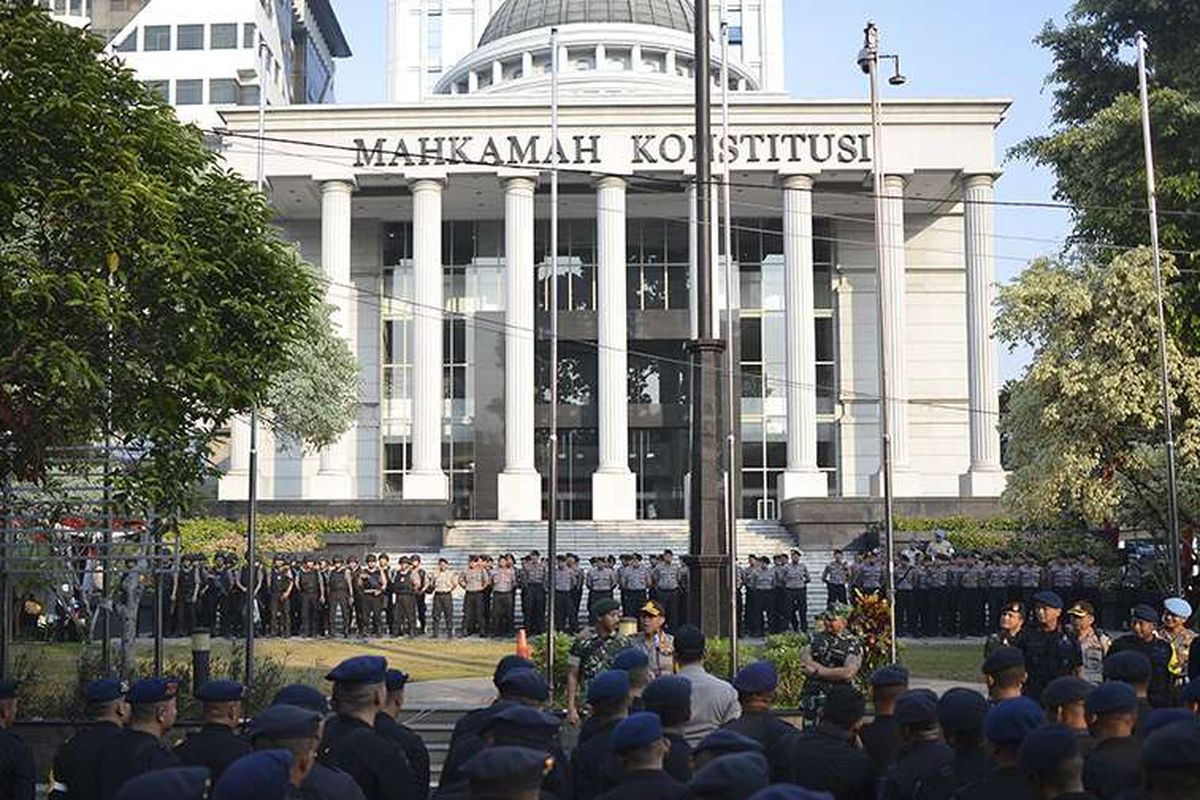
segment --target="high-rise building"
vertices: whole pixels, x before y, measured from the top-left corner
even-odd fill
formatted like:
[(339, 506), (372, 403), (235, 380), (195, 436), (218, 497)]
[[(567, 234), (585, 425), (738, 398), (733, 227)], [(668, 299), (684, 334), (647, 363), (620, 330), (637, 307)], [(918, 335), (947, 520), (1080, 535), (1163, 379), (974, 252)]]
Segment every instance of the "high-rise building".
[(258, 70), (260, 57), (266, 72), (266, 98), (269, 105), (314, 104), (334, 102), (335, 60), (352, 54), (329, 0), (71, 0), (39, 0), (54, 17), (70, 24), (90, 27), (149, 86), (174, 105), (180, 118), (209, 129), (222, 121), (216, 109), (230, 105), (258, 105)]

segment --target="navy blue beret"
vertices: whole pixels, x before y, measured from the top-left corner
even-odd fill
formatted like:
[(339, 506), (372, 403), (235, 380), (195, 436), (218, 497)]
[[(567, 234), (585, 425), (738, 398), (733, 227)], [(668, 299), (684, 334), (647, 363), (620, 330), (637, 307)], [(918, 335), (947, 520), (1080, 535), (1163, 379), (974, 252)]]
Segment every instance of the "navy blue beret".
[(147, 772), (130, 779), (117, 790), (113, 800), (162, 800), (166, 798), (173, 800), (203, 800), (208, 789), (210, 774), (206, 767), (192, 766), (194, 767), (174, 767)]
[(621, 670), (607, 670), (597, 675), (589, 684), (587, 690), (587, 701), (591, 703), (605, 703), (619, 700), (625, 698), (629, 694), (630, 683), (628, 673)]
[(1021, 771), (1028, 775), (1034, 775), (1058, 766), (1064, 761), (1079, 755), (1078, 734), (1064, 725), (1052, 724), (1040, 727), (1028, 733), (1021, 744), (1018, 754), (1018, 765)]
[(178, 689), (178, 685), (176, 681), (164, 678), (152, 678), (135, 681), (129, 690), (127, 698), (131, 704), (141, 704), (161, 702), (176, 697)]
[(900, 725), (931, 725), (937, 722), (938, 714), (938, 699), (935, 693), (928, 689), (914, 689), (906, 692), (897, 699), (894, 712), (895, 722)]
[(1181, 692), (1180, 699), (1182, 703), (1195, 702), (1200, 702), (1200, 678), (1192, 680), (1184, 686)]
[(494, 792), (505, 792), (507, 797), (514, 792), (531, 791), (539, 788), (545, 775), (553, 766), (553, 759), (542, 750), (513, 746), (496, 746), (483, 749), (461, 765), (461, 772), (468, 779), (472, 795), (484, 795)]
[(283, 704), (276, 704), (265, 709), (253, 718), (249, 727), (251, 738), (263, 737), (276, 740), (312, 738), (316, 736), (323, 716), (320, 712), (298, 706)]
[(123, 697), (127, 692), (129, 687), (121, 680), (114, 678), (103, 678), (88, 682), (85, 691), (85, 698), (88, 703), (104, 703), (111, 702)]
[(719, 728), (706, 736), (699, 742), (693, 750), (693, 755), (703, 752), (708, 752), (720, 755), (724, 754), (744, 752), (764, 752), (763, 745), (758, 741), (725, 728)]
[(1066, 675), (1054, 679), (1048, 683), (1042, 691), (1041, 700), (1043, 706), (1047, 708), (1055, 708), (1086, 700), (1094, 687), (1090, 682), (1073, 675)]
[(339, 683), (356, 684), (367, 684), (384, 683), (386, 679), (387, 663), (386, 658), (379, 656), (364, 655), (349, 658), (343, 661), (326, 675), (326, 680)]
[(286, 704), (312, 710), (324, 714), (329, 713), (330, 708), (328, 700), (321, 692), (314, 688), (303, 684), (291, 684), (278, 691), (273, 699), (271, 704)]
[(775, 666), (769, 661), (758, 661), (747, 665), (738, 671), (731, 684), (739, 691), (748, 694), (768, 693), (774, 691), (778, 684), (778, 676)]
[(1025, 660), (1022, 651), (1015, 647), (998, 647), (985, 660), (982, 667), (982, 673), (986, 675), (994, 675), (1004, 670), (1012, 668), (1025, 668)]
[(1103, 676), (1106, 681), (1120, 681), (1133, 684), (1149, 682), (1151, 674), (1151, 664), (1147, 656), (1140, 652), (1132, 650), (1126, 650), (1111, 654), (1104, 659), (1102, 668)]
[(1005, 745), (1018, 745), (1032, 731), (1039, 727), (1046, 720), (1042, 708), (1032, 699), (1025, 697), (1003, 700), (988, 711), (984, 719), (983, 730), (985, 737), (993, 743)]
[(197, 699), (203, 702), (229, 702), (243, 699), (245, 692), (244, 686), (240, 683), (232, 680), (218, 679), (207, 681), (200, 686), (195, 695)]
[(1145, 738), (1142, 748), (1142, 766), (1147, 769), (1186, 769), (1193, 770), (1200, 767), (1200, 717), (1189, 721), (1177, 722), (1160, 728)]
[(869, 678), (869, 682), (871, 686), (907, 686), (909, 682), (909, 671), (901, 665), (895, 664), (891, 664), (879, 668), (874, 671)]
[(408, 674), (400, 670), (390, 668), (386, 670), (385, 677), (386, 690), (389, 692), (398, 692), (404, 689), (409, 678)]
[(1151, 622), (1157, 624), (1159, 621), (1159, 616), (1155, 609), (1151, 606), (1146, 604), (1137, 604), (1131, 610), (1131, 619)]
[(509, 671), (501, 677), (497, 685), (501, 692), (506, 695), (544, 702), (549, 699), (549, 688), (546, 681), (540, 673), (533, 669), (519, 668)]
[(1190, 710), (1182, 708), (1154, 708), (1139, 723), (1139, 735), (1144, 738), (1159, 729), (1175, 723), (1187, 721), (1196, 718)]
[(643, 700), (647, 706), (679, 707), (691, 703), (691, 684), (686, 678), (676, 675), (664, 675), (650, 682), (646, 687), (643, 693)]
[(498, 661), (493, 673), (493, 684), (498, 687), (501, 678), (509, 671), (522, 668), (527, 669), (535, 669), (536, 665), (531, 661), (523, 657), (511, 654), (503, 657)]
[(944, 732), (955, 733), (982, 730), (984, 719), (989, 709), (988, 700), (977, 691), (963, 687), (955, 687), (946, 691), (938, 702), (938, 721)]
[(18, 689), (17, 683), (9, 680), (0, 680), (0, 700), (12, 699), (17, 697)]
[(1085, 702), (1085, 709), (1088, 714), (1101, 715), (1136, 712), (1138, 705), (1136, 694), (1131, 686), (1121, 681), (1110, 681), (1102, 684), (1092, 691)]
[(512, 703), (487, 719), (480, 732), (485, 732), (499, 728), (521, 729), (534, 733), (552, 735), (557, 732), (561, 724), (561, 720), (537, 709), (517, 703)]
[(645, 747), (650, 744), (663, 738), (663, 732), (659, 715), (648, 712), (635, 712), (619, 722), (613, 731), (611, 738), (612, 748), (617, 754), (622, 754)]
[(644, 650), (637, 648), (628, 648), (617, 653), (612, 660), (610, 668), (614, 669), (627, 671), (647, 666), (649, 663), (649, 656)]
[(1062, 609), (1064, 606), (1064, 602), (1061, 596), (1055, 592), (1050, 590), (1042, 590), (1033, 595), (1032, 600), (1034, 606), (1044, 606), (1055, 609)]
[(724, 800), (734, 800), (738, 798), (745, 798), (768, 785), (768, 769), (765, 757), (759, 753), (746, 752), (721, 756), (707, 763), (696, 772), (688, 784), (689, 796), (715, 797)]
[(215, 786), (210, 800), (284, 800), (292, 790), (290, 779), (293, 756), (289, 750), (274, 749), (255, 752), (241, 757), (228, 766)]
[(835, 800), (834, 796), (828, 792), (816, 791), (789, 784), (774, 784), (752, 794), (747, 800)]

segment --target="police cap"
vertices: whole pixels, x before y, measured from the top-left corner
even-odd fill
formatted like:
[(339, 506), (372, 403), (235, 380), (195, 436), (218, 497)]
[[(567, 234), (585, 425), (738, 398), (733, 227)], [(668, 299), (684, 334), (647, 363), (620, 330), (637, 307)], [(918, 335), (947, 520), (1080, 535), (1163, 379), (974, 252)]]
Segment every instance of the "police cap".
[(1084, 701), (1094, 688), (1093, 684), (1072, 674), (1052, 679), (1043, 689), (1041, 697), (1042, 705), (1047, 708), (1056, 708)]
[(1164, 600), (1164, 612), (1186, 620), (1191, 617), (1193, 610), (1190, 604), (1186, 599), (1179, 597), (1172, 597)]
[(132, 705), (162, 702), (173, 698), (177, 696), (178, 685), (176, 681), (164, 678), (152, 678), (135, 681), (128, 692), (127, 699)]
[(587, 688), (587, 699), (589, 703), (600, 704), (612, 702), (623, 699), (628, 695), (630, 684), (628, 673), (622, 670), (612, 669), (600, 673), (592, 679)]
[(209, 769), (201, 766), (164, 768), (141, 774), (128, 780), (116, 792), (113, 800), (162, 800), (166, 798), (173, 800), (202, 800), (206, 797), (210, 776)]
[(914, 689), (906, 692), (897, 699), (894, 712), (895, 722), (900, 725), (913, 725), (920, 726), (937, 724), (937, 695), (929, 689)]
[(1040, 606), (1061, 610), (1064, 606), (1064, 602), (1061, 596), (1056, 592), (1049, 590), (1043, 590), (1034, 594), (1032, 598), (1035, 607)]
[(692, 751), (693, 755), (705, 752), (721, 755), (732, 753), (747, 752), (764, 752), (763, 745), (758, 741), (728, 729), (720, 728), (705, 736)]
[(982, 730), (984, 719), (989, 709), (988, 701), (980, 692), (963, 687), (955, 687), (946, 691), (938, 702), (938, 721), (945, 733), (959, 733)]
[(385, 679), (386, 690), (391, 693), (398, 692), (403, 690), (409, 678), (408, 674), (398, 669), (390, 668), (386, 670)]
[(338, 683), (355, 684), (367, 684), (384, 683), (386, 679), (387, 659), (381, 656), (363, 655), (349, 658), (343, 661), (326, 675), (326, 680)]
[(202, 702), (229, 702), (243, 700), (245, 693), (244, 685), (236, 681), (223, 679), (205, 681), (196, 692), (196, 699)]
[(320, 712), (294, 705), (280, 704), (270, 706), (254, 717), (249, 726), (249, 734), (252, 739), (263, 738), (279, 740), (312, 738), (316, 736), (323, 716)]
[(602, 616), (611, 612), (621, 609), (621, 604), (617, 601), (610, 598), (602, 598), (593, 605), (593, 612), (596, 617)]
[(497, 663), (493, 673), (493, 684), (499, 688), (500, 679), (508, 672), (512, 670), (521, 668), (530, 669), (535, 669), (536, 665), (530, 660), (520, 656), (510, 654), (501, 658)]
[(469, 781), (471, 797), (481, 800), (488, 798), (509, 798), (515, 792), (526, 792), (539, 789), (544, 776), (553, 768), (553, 759), (543, 751), (531, 748), (512, 746), (494, 746), (480, 751), (463, 764), (461, 770)]
[(647, 706), (680, 707), (690, 704), (691, 698), (691, 683), (687, 678), (676, 675), (664, 675), (650, 682), (646, 687), (643, 693), (643, 700)]
[(778, 675), (775, 667), (770, 661), (758, 661), (747, 665), (738, 671), (731, 683), (738, 692), (748, 694), (761, 694), (773, 692), (778, 684)]
[(659, 715), (649, 712), (634, 712), (617, 724), (613, 731), (611, 738), (612, 747), (615, 752), (622, 755), (629, 752), (643, 748), (663, 738), (663, 732)]
[(986, 658), (982, 666), (982, 674), (993, 676), (1005, 670), (1013, 668), (1025, 668), (1025, 660), (1022, 651), (1016, 648), (1003, 646), (996, 649)]
[(1148, 682), (1151, 676), (1151, 664), (1146, 655), (1140, 652), (1131, 650), (1127, 650), (1111, 654), (1104, 659), (1102, 670), (1105, 681), (1119, 681), (1131, 684), (1138, 684)]
[(745, 798), (768, 785), (768, 768), (766, 759), (761, 753), (745, 752), (721, 756), (707, 763), (696, 772), (688, 784), (688, 793), (690, 797)]
[(1142, 747), (1142, 765), (1147, 769), (1177, 769), (1194, 770), (1200, 766), (1200, 718), (1189, 721), (1179, 722), (1165, 726), (1146, 737)]
[(878, 687), (897, 686), (909, 686), (909, 671), (903, 665), (891, 664), (876, 669), (869, 678), (870, 685)]
[(1099, 715), (1130, 713), (1136, 712), (1138, 705), (1136, 694), (1130, 685), (1121, 681), (1108, 681), (1095, 688), (1089, 695), (1085, 703), (1085, 709), (1088, 714)]
[(645, 651), (639, 648), (628, 648), (617, 653), (612, 659), (611, 664), (612, 669), (627, 671), (638, 668), (648, 666), (649, 662), (649, 656)]
[(1065, 726), (1058, 724), (1050, 724), (1038, 728), (1028, 733), (1022, 742), (1018, 754), (1018, 766), (1023, 773), (1032, 776), (1054, 768), (1066, 761), (1079, 755), (1078, 734)]
[(291, 792), (292, 786), (290, 780), (293, 757), (290, 751), (281, 749), (259, 751), (243, 756), (228, 766), (217, 783), (211, 796), (211, 800), (284, 800)]
[(511, 730), (516, 729), (533, 734), (551, 736), (555, 734), (561, 725), (561, 721), (557, 717), (550, 715), (531, 707), (519, 704), (510, 704), (487, 719), (482, 728), (481, 733), (499, 730)]
[(498, 686), (501, 693), (507, 696), (528, 699), (544, 703), (549, 697), (549, 689), (546, 681), (540, 673), (533, 669), (520, 668), (511, 670), (501, 677)]
[(303, 684), (291, 684), (279, 690), (272, 700), (272, 705), (286, 704), (314, 711), (326, 715), (330, 709), (328, 699), (321, 692), (314, 688)]
[(1158, 623), (1160, 617), (1152, 606), (1145, 604), (1137, 604), (1131, 610), (1131, 619), (1137, 621), (1145, 621), (1153, 623)]
[(1161, 728), (1179, 722), (1187, 721), (1196, 718), (1187, 708), (1156, 708), (1152, 710), (1139, 722), (1139, 735), (1144, 738)]
[(85, 698), (88, 703), (95, 704), (112, 702), (123, 697), (128, 690), (128, 686), (121, 680), (114, 678), (101, 678), (88, 683), (85, 690)]
[(985, 737), (993, 743), (1012, 746), (1019, 745), (1029, 733), (1039, 727), (1045, 720), (1043, 709), (1033, 700), (1026, 697), (1003, 700), (988, 711), (984, 719), (983, 730)]

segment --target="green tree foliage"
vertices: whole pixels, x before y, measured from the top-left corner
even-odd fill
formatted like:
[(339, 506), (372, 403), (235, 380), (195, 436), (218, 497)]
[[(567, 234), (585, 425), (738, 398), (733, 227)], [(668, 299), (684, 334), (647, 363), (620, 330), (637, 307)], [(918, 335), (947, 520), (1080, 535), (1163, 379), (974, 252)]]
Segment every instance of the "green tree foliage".
[[(1009, 508), (1028, 520), (1055, 528), (1071, 518), (1096, 525), (1115, 520), (1139, 527), (1164, 528), (1166, 522), (1156, 297), (1150, 251), (1141, 249), (1117, 255), (1108, 263), (1037, 260), (1011, 284), (1001, 288), (995, 334), (1010, 346), (1027, 345), (1035, 355), (1024, 376), (1012, 385), (1009, 411), (1001, 425), (1010, 438), (1009, 451), (1012, 471), (1004, 499)], [(1186, 350), (1177, 335), (1167, 339), (1179, 468), (1184, 490), (1181, 499), (1181, 520), (1190, 525), (1200, 519), (1200, 416), (1196, 404), (1200, 394), (1200, 359)], [(1169, 318), (1189, 311), (1177, 283), (1166, 298)], [(1177, 275), (1172, 258), (1163, 263), (1165, 278)]]
[(1048, 22), (1036, 41), (1053, 53), (1055, 67), (1047, 82), (1054, 86), (1056, 128), (1048, 134), (1028, 139), (1013, 152), (1052, 168), (1056, 176), (1055, 196), (1074, 207), (1074, 240), (1091, 259), (1104, 260), (1130, 246), (1149, 242), (1138, 84), (1132, 44), (1137, 30), (1145, 32), (1149, 44), (1150, 94), (1162, 247), (1177, 251), (1183, 312), (1175, 320), (1189, 349), (1200, 353), (1200, 284), (1195, 271), (1200, 268), (1200, 215), (1193, 213), (1200, 190), (1200, 3), (1153, 0), (1077, 0), (1063, 27)]

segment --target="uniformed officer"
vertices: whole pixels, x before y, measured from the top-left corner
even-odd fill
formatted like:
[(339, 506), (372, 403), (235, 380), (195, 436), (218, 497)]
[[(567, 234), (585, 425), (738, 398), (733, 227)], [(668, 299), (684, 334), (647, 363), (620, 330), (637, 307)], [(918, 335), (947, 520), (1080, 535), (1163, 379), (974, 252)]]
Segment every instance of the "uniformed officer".
[(267, 578), (268, 604), (268, 634), (277, 637), (289, 637), (291, 633), (291, 598), (294, 586), (294, 576), (288, 563), (277, 555)]
[(203, 766), (208, 768), (214, 782), (218, 781), (230, 763), (252, 751), (251, 745), (236, 733), (242, 717), (244, 688), (240, 683), (230, 680), (210, 680), (201, 685), (195, 694), (202, 706), (202, 726), (200, 730), (189, 735), (175, 747), (175, 754), (183, 765), (190, 766)]
[(954, 751), (942, 741), (939, 734), (937, 696), (929, 689), (913, 689), (904, 693), (896, 702), (895, 721), (901, 742), (899, 758), (884, 774), (880, 795), (881, 800), (915, 800), (921, 788), (935, 779), (938, 774), (953, 761)]
[(202, 767), (173, 767), (153, 771), (133, 778), (125, 783), (117, 793), (116, 800), (162, 800), (167, 797), (173, 800), (206, 800), (211, 783), (208, 770)]
[(1071, 563), (1066, 552), (1059, 552), (1046, 571), (1046, 578), (1049, 588), (1056, 593), (1066, 601), (1075, 600), (1075, 588), (1078, 583), (1079, 576), (1076, 566)]
[(1018, 767), (1017, 759), (1020, 746), (1026, 736), (1044, 723), (1044, 716), (1040, 707), (1031, 698), (1017, 697), (1000, 702), (989, 710), (984, 718), (983, 732), (991, 747), (996, 765), (981, 779), (960, 789), (954, 796), (958, 800), (1035, 800), (1033, 795)]
[(554, 598), (555, 625), (557, 630), (572, 634), (577, 624), (577, 617), (574, 624), (570, 620), (571, 606), (571, 598), (574, 585), (574, 576), (568, 566), (565, 554), (558, 554), (551, 576), (553, 586)]
[(519, 575), (519, 579), (522, 590), (522, 614), (524, 627), (532, 636), (545, 632), (546, 600), (546, 569), (537, 550), (532, 550), (523, 562)]
[(977, 691), (961, 687), (955, 687), (946, 691), (938, 701), (938, 721), (947, 744), (954, 750), (954, 757), (928, 785), (928, 798), (951, 798), (958, 789), (983, 779), (995, 766), (983, 736), (983, 723), (989, 707), (987, 699)]
[(801, 550), (791, 550), (789, 562), (783, 567), (783, 585), (785, 593), (785, 620), (787, 627), (794, 631), (808, 631), (807, 606), (807, 589), (810, 578), (807, 566), (803, 563)]
[(458, 584), (458, 576), (450, 567), (448, 560), (444, 558), (439, 558), (436, 569), (430, 579), (430, 590), (433, 596), (431, 635), (436, 638), (440, 630), (444, 627), (446, 638), (453, 638), (453, 591)]
[(319, 751), (319, 759), (327, 765), (341, 769), (351, 775), (362, 790), (367, 800), (398, 800), (415, 796), (421, 791), (418, 780), (403, 750), (396, 744), (380, 735), (375, 728), (375, 718), (386, 703), (386, 659), (378, 656), (358, 656), (343, 661), (325, 677), (333, 683), (333, 703), (336, 715), (327, 721)]
[(1086, 700), (1095, 686), (1080, 677), (1070, 675), (1057, 678), (1047, 684), (1040, 698), (1049, 722), (1065, 726), (1076, 733), (1081, 740), (1081, 746), (1086, 752), (1094, 743), (1090, 737), (1085, 709)]
[(537, 800), (544, 776), (554, 767), (554, 761), (543, 751), (532, 748), (516, 746), (499, 746), (481, 750), (463, 765), (463, 773), (469, 783), (470, 798), (494, 798), (498, 800)]
[(567, 697), (567, 719), (569, 724), (578, 726), (580, 717), (577, 708), (577, 696), (581, 688), (586, 686), (595, 675), (609, 668), (611, 660), (618, 652), (629, 648), (634, 644), (617, 630), (621, 619), (621, 606), (614, 600), (600, 600), (594, 608), (595, 624), (593, 631), (578, 635), (571, 644), (568, 658)]
[(896, 702), (903, 693), (907, 691), (909, 683), (909, 671), (901, 665), (887, 665), (874, 671), (869, 678), (874, 714), (872, 721), (862, 726), (859, 735), (864, 750), (871, 759), (877, 773), (881, 774), (894, 760), (901, 744), (898, 729), (894, 715)]
[(99, 792), (97, 780), (102, 754), (109, 740), (118, 733), (128, 720), (129, 707), (124, 698), (126, 687), (117, 679), (107, 678), (91, 681), (85, 689), (85, 698), (90, 725), (80, 730), (60, 747), (55, 755), (51, 772), (49, 797), (53, 800), (95, 800)]
[(497, 561), (497, 566), (491, 571), (490, 580), (493, 593), (492, 597), (491, 632), (493, 636), (504, 638), (511, 637), (513, 632), (515, 607), (515, 592), (517, 585), (517, 573), (509, 556), (501, 555)]
[(175, 573), (172, 588), (171, 602), (174, 609), (174, 624), (176, 635), (188, 636), (197, 626), (197, 615), (200, 589), (202, 582), (202, 570), (197, 560), (190, 554), (186, 554), (181, 558), (179, 570)]
[(842, 550), (836, 548), (833, 552), (833, 560), (826, 565), (822, 573), (822, 581), (826, 584), (827, 596), (827, 604), (842, 603), (847, 603), (847, 586), (849, 579), (849, 567), (844, 560)]
[(896, 591), (896, 624), (899, 635), (910, 636), (914, 635), (916, 628), (916, 617), (914, 604), (917, 570), (909, 554), (902, 552), (899, 556), (894, 580)]
[[(328, 700), (318, 690), (303, 684), (290, 684), (277, 692), (270, 707), (255, 717), (249, 728), (249, 734), (256, 750), (285, 749), (291, 750), (294, 758), (299, 759), (310, 752), (315, 759), (329, 707)], [(365, 800), (361, 788), (349, 774), (315, 760), (300, 787), (300, 796), (305, 800)], [(312, 726), (314, 720), (317, 724), (315, 730)]]
[(664, 770), (679, 782), (685, 782), (692, 777), (691, 748), (685, 736), (685, 726), (692, 717), (692, 687), (688, 679), (678, 675), (666, 675), (650, 682), (643, 693), (643, 699), (646, 711), (656, 714), (660, 720), (669, 748), (664, 760)]
[(16, 734), (11, 730), (16, 720), (18, 709), (18, 686), (12, 681), (0, 681), (0, 798), (16, 800), (33, 800), (36, 778), (36, 773), (32, 751), (28, 745)]
[(587, 606), (590, 616), (595, 605), (600, 599), (612, 599), (614, 590), (616, 586), (616, 573), (608, 559), (602, 556), (596, 556), (591, 559), (591, 567), (585, 575), (585, 585), (588, 589)]
[(334, 558), (326, 577), (327, 629), (331, 638), (340, 632), (344, 637), (349, 638), (352, 622), (352, 577), (348, 566), (343, 563), (340, 558)]
[(986, 628), (985, 614), (986, 572), (974, 553), (967, 553), (964, 557), (961, 571), (959, 575), (960, 606), (959, 627), (959, 636), (982, 636)]
[(571, 604), (570, 620), (571, 620), (576, 632), (579, 626), (579, 613), (582, 603), (584, 579), (584, 572), (579, 563), (579, 556), (573, 553), (567, 553), (567, 566), (572, 575)]
[(300, 785), (311, 761), (304, 763), (296, 763), (291, 752), (284, 749), (258, 751), (247, 755), (230, 765), (220, 780), (216, 781), (211, 794), (211, 800), (287, 800), (293, 796), (293, 790)]
[(416, 602), (419, 580), (412, 567), (410, 558), (401, 556), (398, 563), (398, 568), (390, 582), (395, 602), (392, 632), (394, 636), (415, 636), (417, 632), (417, 607)]
[(985, 569), (985, 580), (987, 603), (987, 617), (989, 626), (998, 620), (1003, 610), (1010, 601), (1009, 592), (1009, 583), (1010, 571), (998, 554), (991, 554)]
[(1073, 731), (1061, 725), (1051, 724), (1035, 730), (1027, 735), (1018, 752), (1018, 766), (1035, 792), (1039, 797), (1054, 798), (1087, 797), (1083, 794), (1082, 761), (1078, 738)]
[(1200, 772), (1200, 723), (1195, 721), (1168, 725), (1149, 735), (1144, 743), (1142, 763), (1145, 777), (1145, 800), (1174, 800), (1182, 797), (1195, 796)]
[(1026, 627), (1016, 642), (1016, 646), (1023, 651), (1028, 678), (1022, 693), (1039, 701), (1043, 690), (1053, 678), (1079, 673), (1082, 662), (1079, 644), (1073, 633), (1065, 629), (1060, 623), (1064, 602), (1061, 596), (1051, 590), (1042, 590), (1033, 596), (1037, 624)]
[(946, 603), (943, 613), (945, 630), (945, 635), (952, 636), (961, 636), (964, 610), (962, 579), (967, 569), (964, 554), (955, 553), (947, 561), (945, 566), (946, 576), (946, 584), (944, 592)]
[(748, 606), (750, 613), (750, 623), (747, 627), (747, 632), (752, 636), (764, 636), (768, 631), (774, 605), (775, 574), (769, 557), (764, 556), (759, 559), (758, 569), (748, 574), (748, 592), (750, 596)]
[(99, 800), (111, 800), (122, 785), (131, 778), (153, 770), (180, 765), (179, 759), (162, 741), (174, 725), (177, 714), (177, 683), (171, 679), (141, 679), (133, 684), (126, 696), (131, 708), (129, 725), (110, 738), (103, 752), (99, 777)]
[(458, 583), (464, 589), (462, 635), (467, 636), (482, 636), (485, 632), (485, 614), (484, 593), (488, 586), (488, 573), (484, 567), (480, 556), (472, 556), (465, 571), (459, 574)]
[(639, 633), (634, 637), (633, 646), (646, 652), (649, 664), (651, 676), (656, 677), (674, 672), (674, 637), (664, 631), (666, 617), (663, 608), (656, 600), (648, 600), (639, 611)]
[(733, 753), (746, 752), (763, 753), (762, 745), (757, 741), (732, 731), (724, 729), (717, 729), (703, 738), (693, 749), (692, 754), (693, 769), (697, 770), (713, 759)]
[(951, 613), (949, 556), (939, 555), (934, 557), (923, 577), (923, 587), (925, 591), (926, 606), (925, 611), (924, 630), (925, 636), (948, 636), (949, 617)]
[(428, 749), (420, 736), (407, 726), (399, 722), (399, 716), (404, 706), (404, 690), (409, 675), (397, 669), (387, 669), (386, 676), (387, 699), (384, 706), (376, 716), (375, 726), (378, 733), (399, 745), (406, 755), (416, 777), (417, 786), (424, 789), (416, 795), (421, 800), (427, 798), (430, 779), (430, 758)]
[(746, 798), (768, 785), (768, 766), (764, 757), (757, 753), (737, 753), (713, 760), (697, 771), (687, 784), (688, 797), (697, 800), (729, 800), (733, 798)]
[(1137, 789), (1141, 783), (1141, 739), (1134, 735), (1138, 709), (1137, 697), (1130, 685), (1117, 681), (1103, 683), (1091, 692), (1085, 704), (1089, 725), (1096, 743), (1084, 760), (1083, 777), (1084, 788), (1104, 798), (1113, 798), (1125, 791)]
[(998, 630), (988, 636), (985, 641), (984, 650), (985, 658), (998, 648), (1015, 646), (1023, 630), (1025, 621), (1025, 606), (1018, 601), (1010, 601), (1002, 607), (998, 620)]
[(380, 567), (379, 561), (374, 554), (368, 554), (360, 581), (363, 598), (363, 619), (360, 628), (360, 636), (378, 636), (385, 635), (387, 628), (385, 593), (388, 589), (387, 576)]
[(771, 709), (778, 683), (778, 675), (774, 665), (767, 661), (758, 661), (745, 666), (735, 674), (732, 683), (738, 694), (741, 714), (738, 718), (725, 723), (722, 727), (760, 742), (767, 759), (773, 781), (785, 780), (789, 772), (787, 765), (790, 755), (788, 745), (790, 737), (796, 734), (796, 728), (772, 713)]
[(511, 704), (501, 709), (484, 723), (480, 733), (486, 748), (515, 745), (528, 747), (542, 751), (553, 764), (543, 777), (541, 789), (555, 797), (569, 797), (571, 789), (568, 761), (559, 743), (559, 731), (562, 723), (558, 717), (521, 704)]
[[(684, 795), (684, 785), (672, 777), (664, 770), (664, 762), (671, 745), (665, 737), (661, 722), (655, 713), (638, 712), (630, 715), (615, 726), (611, 741), (612, 751), (620, 761), (614, 775), (620, 782), (599, 796), (604, 800), (676, 800)], [(582, 796), (576, 793), (577, 800)], [(581, 797), (595, 796), (586, 794)]]
[(769, 630), (773, 634), (778, 634), (788, 629), (786, 604), (787, 596), (785, 584), (786, 580), (784, 571), (788, 563), (787, 554), (781, 553), (775, 555), (771, 569), (773, 580), (772, 597), (768, 614), (770, 626)]
[(673, 552), (668, 549), (663, 552), (660, 563), (653, 569), (652, 578), (656, 599), (662, 606), (668, 627), (681, 624), (680, 601), (682, 566), (675, 562)]
[(1170, 673), (1171, 646), (1157, 635), (1158, 616), (1154, 609), (1147, 605), (1139, 605), (1132, 608), (1130, 626), (1131, 632), (1115, 639), (1109, 651), (1109, 658), (1114, 654), (1132, 650), (1141, 653), (1149, 660), (1151, 668), (1148, 696), (1150, 704), (1155, 707), (1165, 707), (1173, 705), (1173, 683)]
[(1022, 689), (1027, 679), (1024, 657), (1022, 651), (1014, 647), (999, 647), (986, 657), (981, 667), (990, 700), (995, 704), (1008, 699), (1014, 699), (1022, 696)]
[(1027, 552), (1016, 566), (1018, 578), (1018, 587), (1020, 599), (1027, 607), (1031, 607), (1033, 596), (1042, 587), (1044, 578), (1043, 569), (1037, 562), (1035, 556)]
[(872, 551), (865, 554), (861, 562), (854, 571), (853, 580), (855, 587), (865, 594), (879, 594), (882, 588), (882, 582), (883, 568), (876, 553)]
[(868, 756), (854, 745), (856, 731), (860, 728), (865, 711), (863, 696), (851, 685), (836, 685), (827, 692), (826, 701), (822, 707), (818, 724), (807, 726), (792, 740), (789, 781), (810, 790), (828, 792), (839, 799), (856, 800), (874, 800), (876, 787), (876, 772)]
[(636, 617), (639, 609), (645, 604), (651, 580), (649, 568), (644, 565), (641, 554), (632, 554), (631, 562), (620, 575), (621, 581), (621, 599), (624, 617)]
[(862, 645), (856, 636), (846, 629), (850, 610), (848, 605), (835, 603), (826, 610), (827, 630), (816, 634), (810, 645), (801, 652), (801, 666), (807, 678), (802, 689), (799, 704), (803, 714), (810, 719), (815, 719), (826, 692), (835, 685), (852, 683), (862, 663)]
[(613, 733), (628, 713), (630, 684), (628, 672), (612, 669), (600, 673), (588, 684), (586, 698), (590, 714), (580, 730), (578, 743), (571, 755), (572, 794), (575, 800), (590, 800), (614, 787), (621, 776), (622, 764), (614, 748)]
[(322, 577), (316, 568), (314, 560), (310, 556), (305, 558), (297, 579), (299, 592), (300, 614), (300, 632), (302, 636), (314, 637), (319, 635), (321, 624), (321, 607), (324, 600), (324, 587)]

